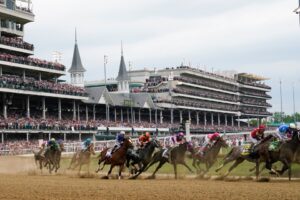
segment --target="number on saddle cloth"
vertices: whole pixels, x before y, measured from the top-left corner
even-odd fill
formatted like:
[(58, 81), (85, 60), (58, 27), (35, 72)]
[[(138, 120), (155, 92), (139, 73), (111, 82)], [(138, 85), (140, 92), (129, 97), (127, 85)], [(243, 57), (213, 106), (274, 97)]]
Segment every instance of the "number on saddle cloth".
[(241, 154), (244, 156), (246, 156), (250, 154), (252, 150), (253, 144), (251, 143), (247, 143), (243, 145), (243, 149)]
[(281, 141), (275, 140), (271, 142), (268, 148), (269, 151), (279, 151), (280, 143), (280, 142)]

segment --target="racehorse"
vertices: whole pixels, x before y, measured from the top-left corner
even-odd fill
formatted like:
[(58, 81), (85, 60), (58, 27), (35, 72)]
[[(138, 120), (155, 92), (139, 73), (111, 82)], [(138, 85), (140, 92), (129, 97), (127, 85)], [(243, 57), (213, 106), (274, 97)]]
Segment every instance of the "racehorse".
[[(53, 173), (52, 172), (55, 168), (55, 172), (57, 172), (60, 167), (61, 154), (64, 149), (64, 146), (62, 142), (59, 142), (59, 147), (58, 149), (54, 149), (50, 147), (51, 148), (46, 149), (44, 156), (43, 156), (40, 154), (39, 156), (35, 156), (36, 160), (38, 157), (40, 161), (40, 166), (43, 162), (44, 163), (44, 167), (48, 167), (49, 171), (49, 173)], [(40, 168), (41, 170), (41, 165)]]
[[(118, 178), (121, 179), (121, 174), (124, 167), (124, 165), (126, 161), (126, 155), (127, 151), (129, 148), (133, 148), (133, 145), (130, 139), (126, 137), (123, 143), (120, 148), (115, 151), (111, 156), (112, 157), (107, 157), (106, 155), (109, 148), (104, 149), (99, 155), (98, 168), (96, 171), (96, 173), (103, 169), (106, 164), (110, 164), (110, 168), (108, 172), (107, 176), (103, 177), (108, 179), (110, 174), (111, 174), (112, 170), (115, 166), (119, 166), (119, 169)], [(100, 170), (100, 166), (103, 161), (103, 166)]]
[(82, 150), (75, 153), (72, 158), (70, 164), (69, 169), (74, 169), (78, 167), (79, 165), (79, 169), (78, 174), (80, 174), (81, 169), (83, 165), (87, 165), (88, 167), (88, 174), (89, 172), (91, 157), (92, 154), (95, 155), (94, 145), (92, 142), (87, 148), (86, 150), (82, 151)]
[(281, 144), (279, 151), (269, 151), (269, 158), (266, 162), (266, 168), (272, 171), (273, 172), (272, 168), (272, 164), (278, 161), (280, 161), (283, 165), (282, 169), (280, 170), (276, 170), (276, 174), (282, 175), (287, 169), (288, 171), (289, 180), (291, 180), (292, 172), (291, 168), (291, 164), (294, 160), (296, 152), (300, 144), (300, 131), (298, 130), (294, 130), (292, 134), (292, 139)]
[[(151, 141), (147, 143), (145, 147), (136, 151), (132, 150), (130, 151), (129, 149), (127, 152), (127, 168), (131, 164), (134, 168), (137, 163), (139, 165), (139, 169), (137, 173), (133, 177), (132, 175), (131, 179), (134, 179), (138, 177), (144, 170), (150, 162), (152, 158), (152, 155), (155, 149), (156, 148), (160, 148), (161, 146), (158, 140), (154, 139), (151, 140)], [(130, 164), (131, 159), (132, 161)]]
[(153, 158), (152, 159), (149, 164), (144, 171), (146, 171), (154, 164), (158, 162), (159, 162), (159, 164), (153, 173), (149, 178), (154, 178), (157, 171), (167, 162), (168, 162), (173, 165), (175, 177), (176, 180), (177, 178), (177, 164), (181, 164), (185, 166), (192, 174), (193, 172), (190, 167), (186, 164), (185, 159), (185, 155), (186, 151), (190, 151), (193, 155), (194, 151), (190, 142), (185, 141), (185, 142), (175, 147), (170, 150), (170, 157), (168, 158), (164, 157), (163, 154), (165, 150), (166, 149), (163, 149), (154, 154)]
[(215, 162), (220, 151), (221, 147), (227, 148), (228, 146), (226, 142), (223, 138), (224, 137), (219, 137), (212, 146), (208, 149), (207, 150), (203, 156), (201, 152), (195, 153), (197, 154), (192, 155), (193, 159), (193, 164), (192, 164), (197, 170), (201, 170), (200, 163), (204, 163), (206, 167), (206, 169), (203, 174), (207, 173), (212, 166)]
[[(231, 151), (225, 156), (223, 160), (223, 164), (216, 169), (216, 173), (217, 172), (222, 169), (225, 165), (233, 161), (235, 161), (233, 164), (223, 176), (224, 177), (228, 176), (230, 172), (240, 164), (246, 160), (250, 162), (258, 163), (265, 161), (267, 153), (265, 147), (268, 147), (271, 141), (274, 137), (275, 136), (270, 135), (265, 138), (257, 145), (254, 148), (253, 152), (248, 155), (242, 155), (244, 147), (242, 146), (233, 147)], [(258, 176), (259, 172), (257, 168), (258, 166), (256, 168), (256, 176)]]

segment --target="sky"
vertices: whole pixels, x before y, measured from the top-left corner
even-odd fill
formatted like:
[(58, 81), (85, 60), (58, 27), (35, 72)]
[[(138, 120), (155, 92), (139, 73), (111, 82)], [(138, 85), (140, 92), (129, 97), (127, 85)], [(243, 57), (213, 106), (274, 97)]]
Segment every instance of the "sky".
[[(298, 5), (298, 0), (254, 0), (250, 1), (232, 0), (223, 1), (219, 0), (148, 0), (91, 0), (87, 1), (73, 0), (32, 0), (35, 17), (35, 22), (25, 25), (25, 41), (35, 44), (35, 57), (52, 60), (52, 52), (57, 51), (62, 52), (62, 62), (68, 69), (71, 65), (74, 46), (74, 31), (77, 27), (78, 41), (82, 62), (87, 71), (84, 78), (88, 81), (104, 79), (103, 60), (104, 55), (108, 56), (108, 68), (107, 77), (116, 77), (120, 60), (120, 44), (123, 40), (125, 58), (127, 66), (130, 61), (133, 70), (147, 68), (152, 69), (178, 66), (182, 63), (211, 71), (222, 70), (234, 70), (238, 72), (254, 73), (271, 79), (265, 82), (273, 88), (270, 94), (273, 98), (270, 102), (273, 106), (270, 111), (280, 111), (280, 83), (282, 79), (283, 111), (287, 113), (293, 113), (293, 84), (295, 89), (296, 111), (300, 112), (300, 58), (298, 50), (300, 49), (300, 33), (299, 18), (293, 11)], [(63, 78), (69, 80), (68, 76)]]

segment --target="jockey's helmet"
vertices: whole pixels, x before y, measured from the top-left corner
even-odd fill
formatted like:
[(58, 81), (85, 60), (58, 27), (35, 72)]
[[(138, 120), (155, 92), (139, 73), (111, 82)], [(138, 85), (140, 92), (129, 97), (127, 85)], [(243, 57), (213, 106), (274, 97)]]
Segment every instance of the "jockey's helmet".
[(264, 131), (265, 131), (265, 127), (266, 129), (265, 125), (260, 125), (259, 128), (259, 130)]
[(121, 131), (120, 134), (125, 135), (125, 132), (123, 131)]
[(147, 133), (146, 131), (145, 136), (149, 138), (150, 137), (150, 133), (148, 131)]
[(296, 129), (296, 124), (294, 123), (290, 123), (289, 126), (289, 128), (294, 129)]
[(50, 141), (55, 141), (55, 138), (51, 138)]

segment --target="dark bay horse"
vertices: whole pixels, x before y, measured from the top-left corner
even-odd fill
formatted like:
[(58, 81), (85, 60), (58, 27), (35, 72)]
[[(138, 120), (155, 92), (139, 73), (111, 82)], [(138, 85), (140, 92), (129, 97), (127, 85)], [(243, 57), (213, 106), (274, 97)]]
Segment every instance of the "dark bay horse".
[(300, 131), (298, 130), (294, 130), (292, 134), (292, 139), (283, 143), (282, 144), (279, 149), (279, 151), (269, 151), (269, 158), (266, 162), (266, 168), (272, 171), (272, 164), (278, 161), (280, 161), (283, 165), (282, 169), (280, 170), (276, 170), (276, 174), (277, 172), (281, 176), (287, 169), (288, 171), (289, 180), (291, 180), (292, 173), (291, 166), (291, 165), (295, 158), (295, 155), (297, 151), (300, 144)]
[(169, 159), (163, 156), (165, 149), (163, 149), (154, 154), (153, 158), (152, 159), (149, 164), (144, 171), (146, 171), (154, 164), (158, 162), (159, 162), (159, 164), (153, 173), (150, 177), (150, 178), (154, 178), (157, 171), (167, 162), (168, 162), (173, 165), (175, 177), (176, 180), (177, 178), (177, 164), (181, 164), (185, 166), (192, 174), (193, 172), (190, 167), (186, 164), (185, 159), (185, 155), (187, 151), (190, 151), (193, 155), (194, 151), (193, 153), (194, 150), (191, 143), (186, 141), (185, 142), (171, 149), (170, 153), (170, 157)]
[[(104, 149), (99, 155), (98, 168), (96, 171), (96, 173), (103, 169), (103, 168), (106, 164), (110, 164), (110, 168), (108, 172), (107, 176), (103, 177), (108, 179), (110, 174), (111, 174), (112, 170), (115, 166), (120, 166), (118, 175), (120, 180), (121, 178), (121, 174), (124, 167), (124, 165), (126, 161), (126, 155), (127, 151), (129, 148), (133, 148), (133, 145), (130, 139), (131, 138), (125, 138), (124, 142), (123, 143), (120, 148), (115, 151), (111, 156), (112, 157), (107, 157), (106, 154), (108, 150), (108, 148)], [(103, 166), (100, 170), (100, 166), (103, 161)]]
[(45, 167), (46, 167), (49, 169), (49, 173), (53, 173), (52, 172), (54, 169), (56, 173), (60, 167), (60, 163), (62, 151), (64, 151), (64, 146), (62, 142), (60, 142), (59, 144), (58, 142), (59, 148), (57, 149), (49, 148), (45, 150), (45, 154), (43, 156), (41, 151), (38, 153), (40, 153), (39, 155), (35, 155), (35, 159), (39, 159), (40, 164), (42, 164), (43, 163)]
[(202, 152), (195, 153), (197, 154), (192, 155), (193, 159), (193, 165), (197, 170), (201, 170), (200, 163), (204, 163), (206, 167), (206, 169), (203, 174), (207, 173), (214, 163), (216, 162), (218, 154), (219, 154), (221, 147), (227, 148), (229, 146), (225, 143), (227, 142), (221, 137), (219, 137), (212, 146), (208, 149), (207, 150), (203, 156), (201, 153)]
[[(127, 167), (129, 167), (130, 163), (134, 168), (137, 163), (140, 167), (137, 173), (130, 178), (133, 179), (134, 179), (138, 177), (145, 169), (150, 162), (152, 158), (152, 155), (155, 149), (156, 148), (160, 148), (161, 146), (159, 141), (155, 139), (152, 139), (151, 141), (147, 143), (145, 147), (136, 151), (132, 150), (128, 150), (127, 155)], [(129, 161), (133, 160), (132, 161), (132, 162)]]
[(89, 172), (90, 165), (91, 159), (91, 155), (95, 155), (94, 145), (92, 142), (87, 148), (86, 150), (82, 151), (82, 150), (75, 153), (72, 158), (70, 164), (69, 169), (74, 169), (78, 167), (79, 165), (79, 169), (78, 174), (80, 174), (81, 169), (83, 165), (87, 165), (88, 167), (88, 174)]
[[(230, 172), (234, 169), (240, 164), (246, 160), (253, 163), (259, 163), (264, 162), (266, 158), (268, 153), (267, 148), (274, 137), (270, 135), (265, 138), (257, 145), (256, 146), (254, 150), (253, 149), (254, 153), (250, 153), (249, 155), (243, 155), (243, 148), (245, 147), (241, 146), (233, 147), (231, 151), (225, 156), (223, 160), (223, 164), (216, 169), (216, 173), (217, 172), (222, 169), (225, 165), (233, 161), (235, 162), (232, 165), (228, 170), (223, 176), (225, 177), (229, 175)], [(258, 170), (256, 170), (257, 175), (258, 177)]]

